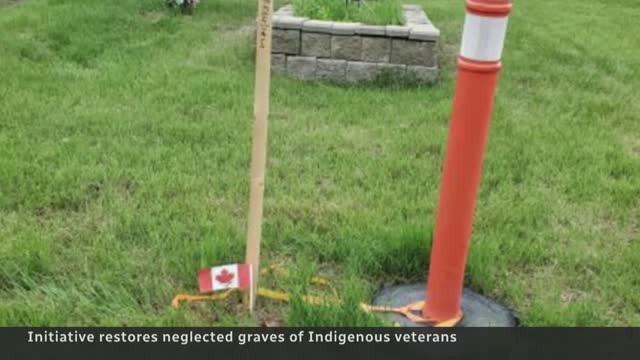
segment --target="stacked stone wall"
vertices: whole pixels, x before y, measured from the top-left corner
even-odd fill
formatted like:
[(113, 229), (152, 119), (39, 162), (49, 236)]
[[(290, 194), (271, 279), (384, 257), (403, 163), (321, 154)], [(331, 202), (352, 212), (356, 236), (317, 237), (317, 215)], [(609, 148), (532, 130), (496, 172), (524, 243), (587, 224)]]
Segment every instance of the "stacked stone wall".
[(354, 82), (371, 81), (384, 74), (429, 83), (436, 82), (438, 74), (438, 44), (441, 33), (430, 21), (420, 6), (414, 5), (403, 5), (405, 25), (374, 26), (357, 23), (322, 21), (295, 16), (293, 6), (287, 5), (274, 13), (273, 22), (272, 57), (272, 69), (274, 73), (286, 74), (294, 78), (305, 80), (324, 80)]

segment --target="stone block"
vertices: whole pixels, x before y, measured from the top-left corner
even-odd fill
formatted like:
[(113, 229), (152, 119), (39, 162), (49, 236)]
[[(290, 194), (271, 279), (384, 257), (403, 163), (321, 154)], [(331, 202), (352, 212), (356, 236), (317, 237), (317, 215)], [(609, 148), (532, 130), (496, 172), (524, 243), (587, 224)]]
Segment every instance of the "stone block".
[(286, 55), (282, 54), (272, 54), (271, 57), (271, 67), (272, 73), (277, 74), (282, 74), (286, 72)]
[(431, 41), (435, 42), (439, 40), (440, 35), (440, 31), (432, 25), (416, 25), (411, 27), (409, 37), (409, 39), (421, 40), (426, 41)]
[(272, 52), (277, 53), (295, 54), (299, 54), (300, 48), (300, 31), (298, 30), (277, 29), (273, 29), (272, 34)]
[(342, 36), (336, 35), (332, 36), (331, 43), (331, 57), (336, 59), (353, 60), (361, 60), (362, 44), (362, 40), (360, 36)]
[(362, 36), (362, 54), (361, 58), (363, 61), (374, 62), (389, 62), (390, 58), (391, 46), (391, 39), (384, 37), (366, 37)]
[(303, 31), (331, 34), (334, 23), (330, 21), (314, 20), (308, 20), (303, 23)]
[(414, 79), (419, 82), (428, 83), (435, 83), (437, 80), (439, 75), (439, 71), (437, 67), (413, 66), (407, 66), (407, 77), (410, 79)]
[(356, 29), (359, 28), (360, 24), (359, 23), (341, 22), (335, 22), (333, 25), (332, 30), (332, 34), (337, 35), (353, 35), (356, 33)]
[(361, 25), (360, 25), (356, 30), (356, 34), (366, 35), (381, 36), (385, 36), (386, 34), (386, 27), (384, 26)]
[(297, 30), (301, 29), (304, 21), (308, 19), (303, 17), (283, 16), (273, 16), (273, 28), (276, 29), (297, 29)]
[(420, 24), (432, 24), (428, 18), (422, 8), (418, 5), (403, 5), (403, 13), (406, 21), (406, 25), (410, 26)]
[(318, 59), (316, 69), (316, 78), (321, 80), (344, 81), (346, 76), (347, 61), (345, 60), (322, 59)]
[(359, 62), (348, 62), (346, 72), (346, 80), (350, 82), (356, 82), (371, 81), (376, 79), (379, 74), (380, 70), (377, 63)]
[(287, 74), (293, 78), (304, 80), (310, 80), (315, 78), (316, 68), (316, 57), (311, 57), (289, 56), (286, 62), (287, 70)]
[(392, 39), (391, 59), (390, 60), (391, 63), (411, 65), (418, 65), (432, 67), (437, 66), (437, 59), (435, 42), (431, 42), (399, 39)]
[(379, 75), (386, 75), (395, 78), (403, 79), (406, 73), (407, 66), (402, 64), (393, 64), (379, 63), (378, 66)]
[(402, 37), (407, 38), (409, 34), (410, 28), (411, 27), (405, 26), (387, 25), (386, 28), (386, 34), (387, 36), (396, 37)]
[(317, 33), (312, 33), (303, 31), (301, 37), (301, 54), (304, 56), (309, 56), (324, 57), (326, 58), (331, 57), (331, 35), (327, 34)]

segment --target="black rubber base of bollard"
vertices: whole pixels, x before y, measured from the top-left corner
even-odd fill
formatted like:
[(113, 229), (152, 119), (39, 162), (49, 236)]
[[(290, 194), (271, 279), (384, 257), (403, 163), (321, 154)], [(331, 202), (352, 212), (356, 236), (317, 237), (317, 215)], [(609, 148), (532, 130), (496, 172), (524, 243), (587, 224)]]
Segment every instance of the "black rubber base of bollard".
[[(465, 327), (516, 327), (518, 324), (518, 320), (511, 310), (504, 306), (497, 303), (486, 297), (465, 288), (463, 292), (462, 302), (463, 320), (456, 326)], [(419, 284), (415, 284), (386, 287), (381, 290), (374, 299), (373, 305), (399, 307), (405, 306), (425, 299), (426, 286), (423, 282)], [(423, 327), (428, 325), (419, 324), (409, 321), (405, 316), (389, 313), (380, 313), (391, 321), (405, 327)]]

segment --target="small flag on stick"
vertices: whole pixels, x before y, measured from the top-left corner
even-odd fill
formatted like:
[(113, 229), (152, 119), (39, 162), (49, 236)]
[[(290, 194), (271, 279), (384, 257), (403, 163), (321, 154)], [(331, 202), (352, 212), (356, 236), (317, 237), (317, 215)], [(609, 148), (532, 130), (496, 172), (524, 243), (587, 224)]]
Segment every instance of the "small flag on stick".
[(250, 289), (252, 282), (252, 269), (250, 264), (233, 264), (229, 265), (226, 265), (202, 269), (198, 271), (199, 288), (201, 293), (208, 293), (221, 290), (237, 288), (243, 290)]

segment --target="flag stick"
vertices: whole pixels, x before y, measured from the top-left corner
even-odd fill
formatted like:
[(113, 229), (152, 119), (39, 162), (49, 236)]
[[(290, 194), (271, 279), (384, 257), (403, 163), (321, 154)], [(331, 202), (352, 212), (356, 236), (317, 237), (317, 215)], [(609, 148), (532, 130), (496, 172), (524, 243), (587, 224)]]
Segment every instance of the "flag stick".
[(271, 69), (271, 43), (273, 0), (258, 0), (258, 14), (256, 26), (257, 41), (256, 50), (256, 65), (253, 138), (251, 169), (251, 181), (246, 254), (246, 262), (252, 266), (252, 281), (249, 299), (244, 299), (252, 313), (254, 309), (259, 273), (259, 264), (263, 209), (264, 186), (266, 163), (269, 102), (269, 92)]

